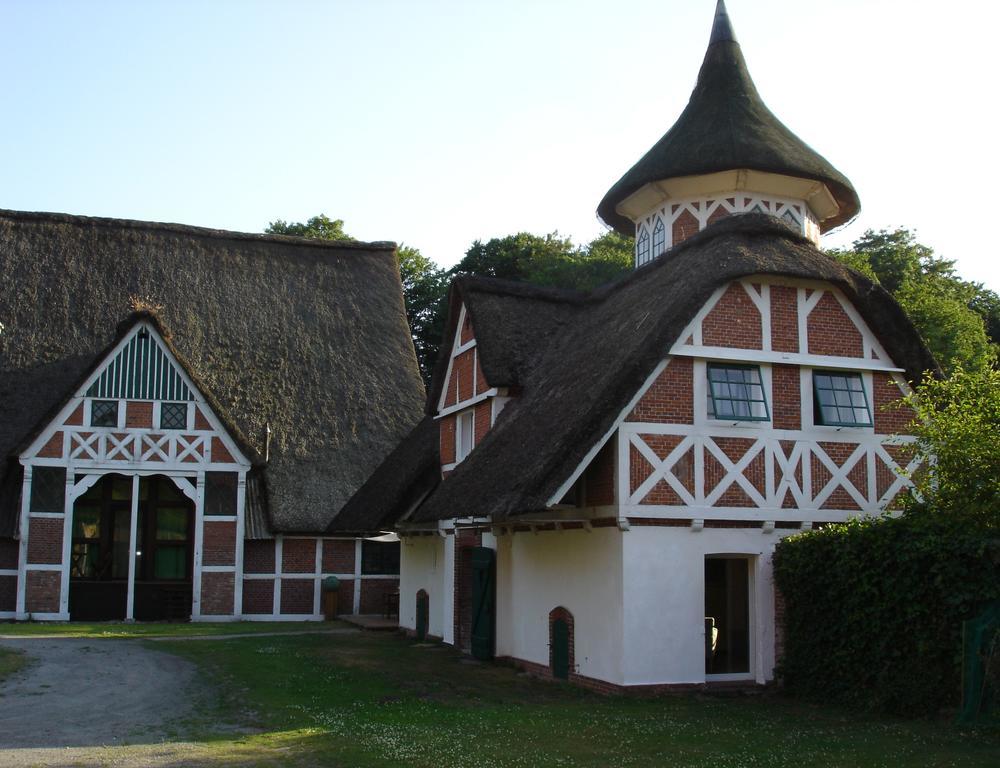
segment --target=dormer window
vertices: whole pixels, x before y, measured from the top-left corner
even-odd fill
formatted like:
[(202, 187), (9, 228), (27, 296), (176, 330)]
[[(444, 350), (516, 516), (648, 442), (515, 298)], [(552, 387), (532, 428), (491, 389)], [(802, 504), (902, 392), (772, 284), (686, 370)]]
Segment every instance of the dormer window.
[(655, 226), (653, 231), (652, 244), (652, 252), (651, 257), (655, 258), (663, 253), (665, 249), (665, 227), (662, 219), (657, 217)]
[(90, 426), (95, 427), (118, 427), (118, 415), (119, 405), (117, 400), (93, 400), (91, 403)]
[(640, 228), (640, 232), (636, 242), (636, 266), (641, 266), (648, 262), (650, 258), (650, 240), (648, 232), (644, 226)]
[(814, 371), (813, 376), (814, 402), (814, 422), (819, 425), (843, 427), (872, 427), (871, 413), (862, 379), (860, 373), (850, 373), (823, 371)]
[(708, 371), (709, 396), (708, 400), (709, 416), (719, 420), (750, 421), (767, 421), (770, 417), (761, 379), (760, 369), (757, 365), (709, 364)]

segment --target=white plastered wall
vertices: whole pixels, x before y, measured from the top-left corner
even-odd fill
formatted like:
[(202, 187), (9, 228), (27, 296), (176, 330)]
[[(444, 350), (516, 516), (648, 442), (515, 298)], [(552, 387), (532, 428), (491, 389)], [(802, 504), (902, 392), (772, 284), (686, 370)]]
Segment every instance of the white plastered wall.
[(422, 589), (428, 593), (429, 601), (428, 634), (441, 638), (448, 642), (452, 641), (453, 544), (454, 536), (412, 536), (403, 538), (401, 549), (399, 622), (401, 628), (416, 631), (416, 593)]
[(779, 530), (764, 534), (761, 529), (707, 529), (696, 531), (686, 527), (633, 527), (623, 538), (624, 562), (624, 685), (705, 683), (704, 592), (704, 560), (706, 555), (724, 554), (750, 557), (751, 599), (751, 678), (760, 684), (773, 679), (774, 659), (774, 592), (771, 561), (774, 548), (782, 535), (793, 534), (795, 530)]
[(560, 605), (570, 611), (574, 617), (575, 671), (579, 674), (615, 683), (622, 682), (622, 533), (616, 528), (598, 528), (589, 532), (581, 530), (540, 532), (536, 534), (524, 532), (498, 537), (497, 598), (497, 654), (549, 666), (549, 612)]

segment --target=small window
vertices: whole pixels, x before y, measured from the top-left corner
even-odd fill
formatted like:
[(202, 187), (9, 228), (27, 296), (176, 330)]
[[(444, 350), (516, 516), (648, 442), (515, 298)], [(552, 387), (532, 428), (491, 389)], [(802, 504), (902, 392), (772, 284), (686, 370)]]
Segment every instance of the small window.
[(661, 218), (657, 217), (656, 224), (653, 231), (652, 246), (652, 257), (654, 258), (662, 254), (665, 249), (665, 227)]
[(91, 414), (90, 425), (94, 427), (118, 427), (118, 401), (114, 400), (94, 400), (91, 404)]
[(238, 478), (237, 473), (225, 472), (205, 472), (204, 515), (232, 516), (237, 514), (237, 500)]
[(64, 513), (65, 507), (66, 469), (59, 467), (34, 467), (32, 471), (30, 498), (30, 512)]
[(650, 258), (650, 241), (648, 232), (644, 226), (640, 228), (640, 232), (636, 242), (636, 260), (637, 266), (643, 266)]
[(173, 429), (186, 429), (188, 408), (187, 403), (169, 402), (161, 403), (159, 428), (164, 430)]
[(456, 439), (456, 461), (460, 462), (466, 458), (472, 450), (474, 442), (474, 413), (471, 409), (459, 414), (457, 422)]
[(362, 545), (362, 554), (361, 571), (363, 575), (398, 575), (400, 571), (400, 542), (382, 542), (363, 540)]
[(769, 412), (762, 384), (759, 366), (737, 365), (721, 365), (709, 364), (708, 369), (709, 397), (708, 402), (709, 416), (721, 420), (764, 421), (769, 420)]
[(857, 373), (840, 373), (817, 371), (813, 373), (814, 393), (814, 422), (821, 425), (847, 427), (872, 426), (871, 414), (861, 376)]

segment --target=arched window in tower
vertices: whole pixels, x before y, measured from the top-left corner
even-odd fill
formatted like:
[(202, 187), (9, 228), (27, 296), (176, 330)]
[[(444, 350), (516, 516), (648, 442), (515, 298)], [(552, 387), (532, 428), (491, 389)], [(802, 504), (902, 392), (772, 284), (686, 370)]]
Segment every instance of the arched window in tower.
[(654, 258), (662, 254), (665, 248), (665, 227), (661, 218), (657, 217), (655, 226), (653, 231), (652, 242), (652, 255)]
[(793, 228), (801, 232), (802, 228), (802, 225), (791, 208), (787, 208), (781, 219)]
[(649, 235), (645, 227), (646, 226), (642, 226), (636, 241), (636, 267), (641, 266), (650, 260), (650, 246)]

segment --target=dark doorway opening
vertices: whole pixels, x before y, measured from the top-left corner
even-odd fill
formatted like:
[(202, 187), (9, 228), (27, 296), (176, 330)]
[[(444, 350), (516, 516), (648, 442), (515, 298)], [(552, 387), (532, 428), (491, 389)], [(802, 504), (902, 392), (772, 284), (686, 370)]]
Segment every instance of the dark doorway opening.
[(744, 557), (709, 556), (705, 560), (705, 630), (706, 674), (748, 674), (750, 670), (750, 594), (749, 559)]
[(423, 642), (426, 638), (428, 633), (429, 619), (429, 597), (427, 591), (420, 589), (416, 596), (416, 611), (415, 634), (418, 641)]
[[(104, 476), (75, 502), (73, 512), (69, 607), (71, 619), (77, 621), (121, 620), (127, 617), (133, 478), (113, 474)], [(134, 618), (138, 620), (181, 620), (190, 618), (192, 597), (194, 505), (169, 478), (162, 476), (140, 477), (136, 533)]]
[(490, 660), (495, 656), (495, 617), (496, 609), (495, 586), (495, 575), (496, 571), (494, 550), (484, 547), (475, 547), (470, 550), (473, 613), (471, 635), (471, 652), (474, 657), (481, 660)]

